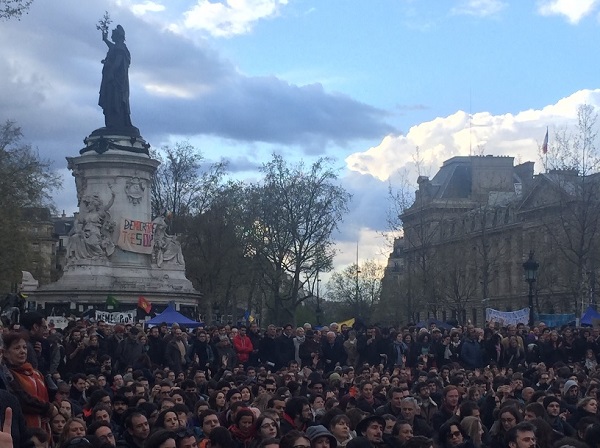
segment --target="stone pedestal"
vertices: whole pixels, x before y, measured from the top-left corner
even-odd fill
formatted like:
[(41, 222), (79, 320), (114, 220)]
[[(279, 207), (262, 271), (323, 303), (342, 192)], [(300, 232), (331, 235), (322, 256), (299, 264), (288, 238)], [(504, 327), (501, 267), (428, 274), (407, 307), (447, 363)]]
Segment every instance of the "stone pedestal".
[(144, 296), (150, 303), (158, 305), (174, 301), (180, 306), (197, 307), (200, 295), (185, 276), (185, 266), (180, 246), (175, 237), (167, 235), (165, 221), (160, 216), (152, 221), (151, 206), (151, 181), (159, 163), (148, 156), (148, 145), (141, 137), (92, 135), (85, 140), (86, 147), (81, 150), (79, 157), (67, 158), (69, 168), (75, 178), (79, 211), (67, 245), (67, 261), (63, 276), (56, 282), (38, 289), (34, 295), (34, 300), (46, 307), (69, 301), (86, 306), (104, 306), (108, 295), (116, 297), (123, 307), (135, 307), (139, 296)]

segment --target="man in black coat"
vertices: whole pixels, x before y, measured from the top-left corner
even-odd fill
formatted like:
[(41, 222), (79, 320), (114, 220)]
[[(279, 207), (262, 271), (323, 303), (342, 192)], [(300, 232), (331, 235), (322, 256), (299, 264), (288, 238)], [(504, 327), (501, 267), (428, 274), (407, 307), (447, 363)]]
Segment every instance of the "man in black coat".
[(259, 350), (260, 342), (262, 338), (257, 323), (251, 323), (248, 330), (247, 334), (251, 341), (252, 342), (253, 350), (249, 360), (248, 365), (253, 366), (258, 366), (259, 362)]
[(24, 448), (32, 448), (35, 446), (28, 431), (20, 405), (16, 397), (7, 391), (0, 389), (0, 447), (9, 446)]
[(278, 363), (276, 368), (279, 369), (289, 364), (289, 362), (295, 359), (295, 347), (293, 339), (295, 335), (294, 336), (293, 326), (290, 324), (286, 324), (283, 330), (283, 334), (277, 338), (277, 346), (279, 357)]
[(343, 345), (343, 341), (341, 341), (333, 331), (329, 331), (327, 334), (325, 339), (322, 344), (321, 348), (323, 356), (324, 366), (324, 373), (331, 373), (337, 365), (342, 366), (345, 362), (345, 351)]
[(151, 328), (148, 337), (148, 349), (147, 354), (153, 364), (161, 366), (164, 362), (165, 348), (165, 343), (160, 334), (159, 328), (155, 326), (156, 327)]
[(49, 373), (51, 351), (50, 344), (47, 340), (48, 334), (48, 326), (46, 320), (42, 314), (34, 311), (23, 314), (21, 318), (21, 324), (29, 335), (28, 350), (28, 355), (27, 360), (35, 368), (45, 375)]
[(276, 327), (273, 325), (269, 325), (265, 337), (260, 341), (259, 346), (259, 359), (261, 363), (270, 363), (269, 367), (275, 372), (275, 366), (279, 363), (278, 344), (276, 337)]

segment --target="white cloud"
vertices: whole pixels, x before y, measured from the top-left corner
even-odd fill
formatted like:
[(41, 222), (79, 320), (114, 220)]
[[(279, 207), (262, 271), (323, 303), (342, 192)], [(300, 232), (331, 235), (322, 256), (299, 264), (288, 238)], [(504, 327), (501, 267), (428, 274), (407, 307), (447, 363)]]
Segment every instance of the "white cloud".
[(493, 115), (487, 112), (476, 113), (470, 119), (468, 113), (462, 111), (413, 126), (406, 135), (391, 135), (384, 138), (380, 144), (361, 153), (355, 153), (346, 158), (347, 167), (351, 170), (363, 174), (369, 174), (383, 181), (388, 179), (400, 170), (409, 170), (416, 180), (414, 157), (417, 146), (423, 165), (431, 167), (434, 173), (444, 160), (457, 155), (486, 154), (513, 156), (539, 162), (538, 151), (547, 125), (551, 131), (575, 124), (578, 106), (585, 103), (600, 108), (600, 89), (594, 90), (582, 90), (560, 100), (556, 104), (547, 106), (540, 110), (526, 110), (515, 114)]
[(462, 111), (413, 126), (406, 135), (390, 135), (384, 138), (380, 144), (363, 152), (353, 154), (346, 158), (347, 167), (350, 171), (342, 180), (344, 187), (353, 194), (351, 209), (335, 239), (338, 253), (334, 260), (335, 268), (340, 270), (356, 261), (356, 242), (359, 241), (359, 263), (369, 258), (385, 264), (390, 250), (380, 232), (386, 231), (387, 187), (389, 182), (393, 188), (416, 188), (417, 170), (415, 163), (415, 148), (419, 146), (419, 157), (422, 161), (421, 174), (433, 176), (445, 160), (453, 156), (475, 154), (486, 154), (515, 156), (515, 163), (535, 161), (538, 172), (541, 167), (539, 151), (547, 126), (550, 130), (551, 145), (554, 132), (576, 125), (577, 109), (580, 104), (590, 104), (600, 111), (600, 89), (579, 91), (539, 110), (526, 110), (513, 114), (493, 115), (487, 112), (476, 113), (469, 120), (469, 114)]
[(499, 0), (461, 0), (458, 5), (452, 8), (451, 11), (454, 14), (478, 16), (479, 17), (485, 17), (495, 15), (507, 6), (506, 2)]
[(184, 19), (182, 23), (174, 24), (169, 28), (178, 33), (183, 29), (198, 30), (204, 30), (217, 37), (227, 37), (240, 34), (248, 33), (257, 21), (277, 15), (282, 7), (287, 4), (289, 0), (226, 0), (222, 2), (213, 2), (209, 0), (198, 0), (196, 5), (184, 13)]
[(165, 10), (165, 6), (159, 3), (151, 1), (144, 1), (146, 2), (132, 4), (130, 7), (131, 11), (136, 15), (140, 16), (144, 15), (149, 12), (161, 12)]
[(584, 17), (592, 13), (598, 3), (599, 0), (542, 0), (538, 2), (538, 11), (541, 15), (548, 16), (554, 15), (565, 16), (571, 24), (576, 24)]

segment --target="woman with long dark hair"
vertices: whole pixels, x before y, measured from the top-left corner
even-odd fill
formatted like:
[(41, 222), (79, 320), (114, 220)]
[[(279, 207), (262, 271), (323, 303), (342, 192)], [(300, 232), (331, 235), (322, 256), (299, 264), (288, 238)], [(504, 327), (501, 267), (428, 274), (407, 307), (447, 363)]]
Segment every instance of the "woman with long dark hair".
[(163, 410), (159, 413), (157, 417), (153, 428), (161, 429), (165, 429), (171, 431), (177, 431), (180, 427), (180, 423), (176, 412), (171, 408)]
[(522, 416), (516, 408), (512, 406), (505, 406), (500, 409), (498, 413), (498, 417), (492, 426), (489, 432), (491, 442), (490, 444), (491, 448), (502, 448), (506, 447), (505, 440), (506, 435), (510, 429), (522, 421)]
[(440, 448), (474, 448), (473, 443), (461, 426), (457, 420), (449, 420), (440, 427), (439, 434), (439, 444)]

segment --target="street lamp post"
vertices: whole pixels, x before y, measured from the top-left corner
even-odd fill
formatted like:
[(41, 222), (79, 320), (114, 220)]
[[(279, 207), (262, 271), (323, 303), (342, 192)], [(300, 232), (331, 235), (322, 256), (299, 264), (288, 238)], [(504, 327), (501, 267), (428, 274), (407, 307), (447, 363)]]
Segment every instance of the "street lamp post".
[(528, 260), (523, 263), (523, 267), (525, 274), (525, 280), (529, 286), (528, 296), (529, 312), (529, 328), (533, 327), (534, 323), (534, 319), (533, 292), (533, 286), (537, 279), (537, 271), (539, 267), (539, 263), (533, 259), (534, 253), (532, 249), (529, 254)]
[(321, 279), (317, 278), (316, 287), (316, 298), (317, 302), (316, 311), (316, 317), (317, 325), (319, 326), (321, 325), (321, 321), (322, 311), (320, 304), (319, 285), (320, 285)]

